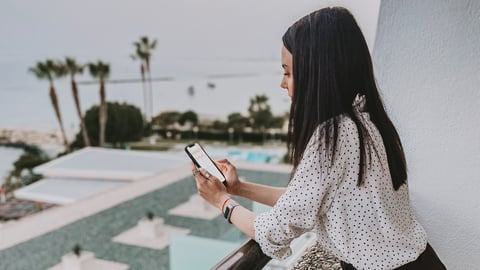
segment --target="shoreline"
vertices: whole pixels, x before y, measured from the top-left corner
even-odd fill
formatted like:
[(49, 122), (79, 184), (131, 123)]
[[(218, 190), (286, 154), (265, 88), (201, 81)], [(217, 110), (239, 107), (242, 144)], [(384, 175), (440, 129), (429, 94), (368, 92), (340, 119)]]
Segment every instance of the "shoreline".
[[(0, 187), (2, 186), (6, 179), (8, 175), (14, 167), (14, 162), (24, 153), (25, 153), (24, 149), (20, 148), (12, 147), (1, 146), (0, 144)], [(1, 198), (0, 201), (1, 203)]]
[[(37, 148), (48, 156), (53, 157), (64, 150), (64, 146), (62, 140), (61, 132), (55, 129), (45, 130), (21, 128), (0, 128), (0, 145), (5, 147), (22, 148), (27, 151), (27, 147)], [(66, 134), (70, 142), (71, 142), (74, 137), (74, 132), (70, 132)]]

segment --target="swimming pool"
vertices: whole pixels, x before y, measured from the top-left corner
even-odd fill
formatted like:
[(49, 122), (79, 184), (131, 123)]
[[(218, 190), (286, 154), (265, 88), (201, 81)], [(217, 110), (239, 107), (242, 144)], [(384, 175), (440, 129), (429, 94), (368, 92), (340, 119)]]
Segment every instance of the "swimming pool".
[(286, 147), (262, 147), (258, 146), (252, 147), (225, 147), (204, 145), (205, 149), (213, 159), (218, 159), (227, 158), (233, 161), (237, 161), (257, 163), (281, 163), (286, 152)]

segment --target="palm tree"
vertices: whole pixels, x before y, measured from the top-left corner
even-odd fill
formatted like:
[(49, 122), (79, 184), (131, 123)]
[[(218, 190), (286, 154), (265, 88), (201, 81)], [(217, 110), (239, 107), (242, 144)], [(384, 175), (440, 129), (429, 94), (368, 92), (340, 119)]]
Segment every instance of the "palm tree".
[(79, 97), (77, 85), (75, 79), (75, 74), (82, 74), (84, 69), (84, 65), (78, 64), (73, 58), (65, 57), (64, 67), (68, 72), (70, 76), (72, 92), (76, 108), (77, 114), (80, 120), (81, 127), (81, 131), (83, 136), (84, 143), (87, 147), (91, 145), (90, 142), (87, 130), (82, 114)]
[[(148, 87), (149, 89), (146, 100), (148, 101), (147, 117), (148, 121), (151, 119), (153, 106), (152, 103), (152, 88), (151, 71), (150, 67), (152, 52), (156, 47), (157, 40), (156, 39), (151, 42), (147, 36), (142, 36), (138, 42), (133, 42), (136, 49), (136, 57), (142, 60), (142, 68), (146, 73), (148, 77)], [(144, 78), (142, 76), (142, 81)]]
[(139, 47), (136, 48), (136, 53), (131, 55), (132, 60), (140, 60), (140, 68), (142, 84), (143, 96), (144, 113), (144, 117), (147, 118), (147, 113), (148, 101), (147, 94), (148, 96), (147, 90), (148, 92), (147, 86), (145, 70), (145, 60), (144, 62), (145, 57), (144, 53), (141, 51)]
[(43, 62), (39, 61), (34, 67), (29, 68), (29, 72), (33, 73), (39, 80), (48, 80), (50, 85), (49, 90), (49, 94), (52, 105), (54, 109), (55, 114), (60, 126), (61, 133), (63, 138), (63, 144), (64, 142), (66, 152), (70, 152), (70, 148), (65, 131), (61, 115), (59, 102), (54, 85), (54, 78), (62, 77), (66, 75), (66, 71), (61, 64), (53, 60), (48, 59)]
[(106, 80), (109, 76), (110, 72), (110, 65), (99, 60), (98, 59), (97, 63), (88, 63), (89, 72), (91, 76), (98, 79), (100, 84), (100, 95), (99, 118), (99, 146), (102, 147), (105, 145), (105, 133), (107, 118), (107, 108), (106, 97), (105, 84)]

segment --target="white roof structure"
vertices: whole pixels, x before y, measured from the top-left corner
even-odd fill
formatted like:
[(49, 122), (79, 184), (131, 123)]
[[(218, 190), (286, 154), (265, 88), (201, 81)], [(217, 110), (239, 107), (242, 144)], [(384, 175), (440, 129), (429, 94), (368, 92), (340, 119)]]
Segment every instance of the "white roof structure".
[(60, 179), (46, 178), (18, 190), (14, 192), (16, 198), (21, 199), (44, 202), (55, 204), (68, 204), (76, 201), (105, 191), (125, 183), (126, 182), (120, 181), (97, 180), (79, 179)]
[(109, 149), (89, 147), (83, 149), (38, 166), (34, 168), (34, 172), (45, 177), (66, 178), (108, 179), (113, 180), (134, 181), (149, 176), (153, 175), (168, 169), (172, 169), (188, 162), (187, 156), (183, 153), (142, 151)]
[(183, 152), (157, 152), (126, 150), (109, 149), (88, 147), (70, 154), (66, 155), (34, 168), (35, 173), (42, 175), (46, 178), (15, 191), (15, 198), (58, 204), (69, 204), (127, 183), (150, 177), (162, 172), (188, 164), (188, 158)]

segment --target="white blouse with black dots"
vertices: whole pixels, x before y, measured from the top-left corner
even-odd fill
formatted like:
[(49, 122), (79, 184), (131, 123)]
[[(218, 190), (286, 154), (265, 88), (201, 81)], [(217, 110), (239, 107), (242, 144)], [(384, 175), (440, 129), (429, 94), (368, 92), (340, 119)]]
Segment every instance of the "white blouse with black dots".
[[(287, 189), (270, 211), (258, 215), (254, 221), (255, 237), (263, 252), (273, 258), (283, 259), (291, 254), (289, 244), (295, 238), (308, 231), (314, 231), (317, 235), (319, 245), (343, 261), (351, 264), (358, 269), (392, 269), (413, 261), (425, 250), (427, 241), (426, 232), (413, 215), (409, 200), (408, 185), (402, 185), (396, 192), (393, 187), (382, 137), (366, 112), (360, 112), (358, 117), (365, 126), (375, 145), (369, 144), (366, 147), (367, 154), (365, 170), (364, 184), (357, 187), (360, 157), (358, 132), (355, 123), (347, 116), (339, 116), (339, 123), (337, 149), (332, 163), (320, 134), (324, 131), (321, 124), (310, 140), (302, 158)], [(378, 150), (378, 156), (375, 152), (374, 148)]]

